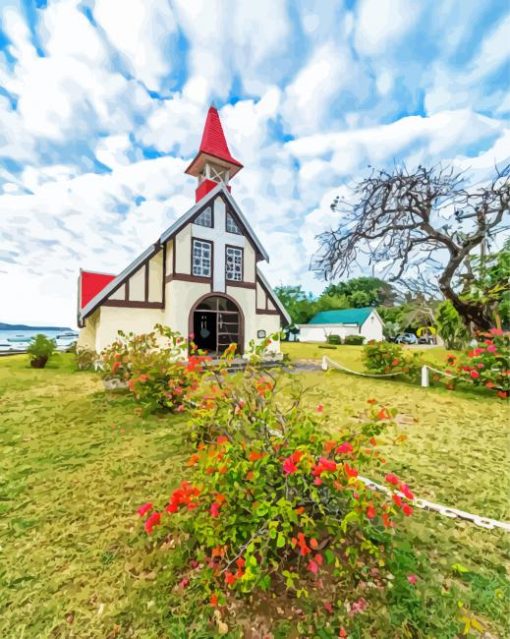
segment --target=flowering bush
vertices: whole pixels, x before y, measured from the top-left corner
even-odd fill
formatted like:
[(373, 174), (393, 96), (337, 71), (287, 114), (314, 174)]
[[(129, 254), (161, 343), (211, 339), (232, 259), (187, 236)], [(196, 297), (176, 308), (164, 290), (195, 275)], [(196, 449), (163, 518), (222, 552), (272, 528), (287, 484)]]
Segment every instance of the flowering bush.
[(363, 358), (366, 368), (370, 371), (377, 374), (400, 373), (413, 377), (417, 376), (420, 366), (419, 358), (418, 354), (407, 351), (400, 345), (395, 343), (381, 342), (370, 341), (363, 349)]
[(78, 370), (90, 370), (94, 368), (94, 365), (98, 357), (97, 353), (93, 349), (80, 348), (76, 348), (75, 357), (75, 365)]
[(304, 408), (301, 401), (302, 389), (283, 374), (269, 374), (248, 366), (241, 379), (217, 372), (193, 421), (199, 436), (199, 444), (187, 462), (190, 477), (175, 489), (164, 506), (157, 508), (150, 502), (138, 509), (147, 533), (165, 536), (169, 527), (179, 538), (179, 547), (188, 549), (189, 563), (181, 583), (188, 584), (191, 580), (204, 587), (212, 606), (223, 603), (233, 591), (240, 593), (286, 589), (299, 598), (325, 586), (354, 584), (371, 569), (373, 581), (383, 583), (384, 556), (391, 545), (395, 527), (401, 517), (412, 515), (413, 492), (396, 474), (386, 474), (389, 494), (370, 490), (359, 476), (359, 467), (369, 459), (380, 461), (377, 438), (392, 420), (393, 411), (372, 405), (366, 411), (364, 423), (354, 429), (340, 428), (332, 439), (323, 434), (323, 408), (320, 404), (314, 411)]
[(500, 329), (493, 328), (487, 333), (480, 335), (476, 346), (459, 357), (449, 354), (447, 359), (449, 366), (457, 370), (448, 370), (456, 375), (458, 380), (470, 383), (476, 386), (482, 386), (496, 393), (500, 397), (504, 399), (508, 398), (510, 394), (510, 333), (505, 333)]
[(100, 354), (103, 367), (103, 376), (108, 379), (115, 376), (127, 382), (128, 388), (147, 413), (162, 410), (181, 412), (193, 403), (193, 394), (198, 388), (206, 358), (201, 355), (193, 344), (189, 344), (179, 333), (161, 325), (157, 325), (152, 333), (140, 335), (126, 334), (121, 331), (117, 340)]

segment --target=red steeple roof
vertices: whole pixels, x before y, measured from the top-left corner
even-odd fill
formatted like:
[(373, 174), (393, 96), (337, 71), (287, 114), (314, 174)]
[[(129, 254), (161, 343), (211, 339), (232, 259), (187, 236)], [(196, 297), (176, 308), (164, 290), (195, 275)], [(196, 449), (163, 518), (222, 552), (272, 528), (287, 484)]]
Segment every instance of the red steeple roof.
[(82, 309), (103, 289), (115, 278), (115, 275), (93, 272), (81, 271), (80, 275), (79, 288), (80, 309)]
[(208, 111), (198, 153), (185, 172), (192, 175), (197, 175), (200, 170), (198, 160), (202, 158), (203, 154), (211, 156), (231, 165), (231, 177), (244, 166), (231, 155), (223, 130), (217, 109), (212, 105)]

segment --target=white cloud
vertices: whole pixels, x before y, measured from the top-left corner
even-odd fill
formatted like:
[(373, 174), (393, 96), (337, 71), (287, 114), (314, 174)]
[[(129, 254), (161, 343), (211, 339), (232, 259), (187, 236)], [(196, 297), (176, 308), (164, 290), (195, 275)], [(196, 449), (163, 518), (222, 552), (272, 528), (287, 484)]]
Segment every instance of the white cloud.
[(358, 51), (366, 55), (375, 56), (397, 47), (399, 40), (405, 36), (416, 23), (420, 14), (420, 3), (403, 0), (361, 0), (358, 4), (355, 31), (355, 44)]
[(152, 90), (161, 90), (168, 91), (168, 87), (161, 87), (161, 81), (173, 68), (168, 45), (178, 28), (170, 4), (167, 0), (112, 0), (96, 0), (94, 7), (94, 16), (111, 44), (120, 52), (123, 62), (134, 76)]

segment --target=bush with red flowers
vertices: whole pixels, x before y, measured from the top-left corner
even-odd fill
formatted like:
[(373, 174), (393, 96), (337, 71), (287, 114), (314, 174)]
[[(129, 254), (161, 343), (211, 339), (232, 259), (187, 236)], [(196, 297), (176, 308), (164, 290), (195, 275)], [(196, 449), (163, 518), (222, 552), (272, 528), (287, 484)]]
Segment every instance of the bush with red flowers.
[(249, 365), (242, 375), (233, 376), (217, 371), (192, 422), (197, 434), (197, 447), (187, 461), (188, 476), (171, 494), (166, 503), (143, 505), (139, 513), (144, 519), (146, 532), (156, 539), (168, 538), (169, 531), (189, 558), (189, 564), (181, 578), (203, 588), (212, 605), (223, 604), (232, 592), (290, 591), (293, 596), (302, 597), (324, 586), (352, 587), (372, 566), (376, 580), (383, 588), (385, 556), (392, 546), (396, 526), (402, 517), (412, 515), (414, 495), (406, 484), (394, 474), (387, 474), (388, 493), (373, 491), (359, 477), (360, 467), (370, 459), (376, 466), (381, 460), (377, 439), (392, 422), (393, 411), (370, 404), (358, 426), (338, 428), (332, 438), (324, 435), (324, 411), (303, 407), (303, 393), (298, 381), (282, 373), (264, 373)]
[(372, 373), (379, 374), (400, 373), (403, 375), (414, 379), (418, 376), (420, 367), (419, 355), (404, 349), (400, 344), (385, 342), (370, 341), (363, 349), (363, 359), (366, 369)]
[(102, 373), (105, 379), (116, 377), (125, 382), (135, 398), (142, 406), (146, 413), (162, 410), (174, 412), (181, 412), (194, 403), (193, 396), (199, 385), (204, 369), (205, 357), (198, 352), (195, 346), (187, 341), (177, 332), (169, 328), (158, 324), (152, 333), (137, 335), (120, 331), (115, 342), (101, 353)]
[(449, 371), (457, 376), (457, 381), (466, 382), (480, 387), (484, 387), (497, 394), (501, 399), (507, 399), (510, 394), (510, 333), (494, 328), (478, 337), (477, 345), (457, 358), (453, 355), (448, 356)]

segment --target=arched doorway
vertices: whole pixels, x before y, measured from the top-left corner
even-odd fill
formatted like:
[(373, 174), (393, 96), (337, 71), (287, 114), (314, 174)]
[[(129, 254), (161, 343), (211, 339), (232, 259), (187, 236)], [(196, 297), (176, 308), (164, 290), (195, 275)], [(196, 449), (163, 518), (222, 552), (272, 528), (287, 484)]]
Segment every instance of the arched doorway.
[(213, 294), (205, 296), (199, 300), (191, 310), (189, 323), (190, 331), (194, 336), (193, 340), (199, 349), (204, 350), (211, 354), (222, 354), (231, 343), (236, 343), (238, 347), (237, 352), (242, 353), (244, 329), (244, 319), (241, 309), (233, 299), (225, 295)]

